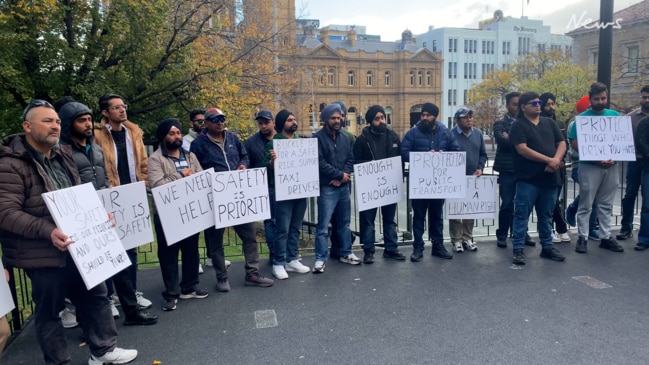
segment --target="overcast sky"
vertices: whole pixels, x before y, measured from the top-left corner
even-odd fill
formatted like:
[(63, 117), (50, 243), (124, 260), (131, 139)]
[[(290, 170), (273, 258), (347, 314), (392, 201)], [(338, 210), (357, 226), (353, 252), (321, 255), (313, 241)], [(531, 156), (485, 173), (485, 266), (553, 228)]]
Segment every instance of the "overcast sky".
[[(496, 10), (502, 10), (505, 16), (521, 17), (522, 12), (531, 19), (541, 20), (552, 28), (553, 33), (562, 34), (574, 29), (576, 24), (580, 26), (589, 20), (598, 20), (600, 0), (529, 0), (529, 6), (526, 0), (499, 0), (486, 2), (473, 0), (305, 0), (296, 0), (296, 16), (300, 18), (319, 19), (321, 27), (331, 24), (352, 25), (366, 25), (367, 34), (381, 35), (383, 41), (399, 40), (404, 29), (409, 29), (415, 35), (426, 32), (431, 25), (436, 28), (453, 27), (477, 28), (479, 20), (491, 18)], [(615, 11), (621, 10), (643, 0), (614, 0)]]

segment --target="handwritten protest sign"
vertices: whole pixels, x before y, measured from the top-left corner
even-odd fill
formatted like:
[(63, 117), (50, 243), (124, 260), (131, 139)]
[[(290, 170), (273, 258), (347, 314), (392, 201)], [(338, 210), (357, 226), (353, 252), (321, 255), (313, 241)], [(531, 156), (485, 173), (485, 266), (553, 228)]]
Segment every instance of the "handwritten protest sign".
[(467, 176), (467, 186), (466, 197), (459, 199), (450, 199), (446, 200), (446, 214), (448, 219), (496, 219), (498, 209), (497, 184), (497, 176), (488, 176), (484, 175), (479, 177)]
[(466, 152), (410, 152), (409, 179), (410, 199), (437, 199), (464, 198), (466, 191), (466, 177), (465, 173), (466, 159)]
[(183, 239), (208, 228), (214, 226), (212, 183), (213, 167), (178, 180), (151, 189), (158, 215), (160, 219), (168, 246), (172, 245)]
[(293, 199), (319, 196), (320, 192), (319, 185), (318, 156), (318, 151), (317, 138), (302, 138), (298, 139), (273, 139), (273, 148), (277, 157), (274, 163), (275, 195), (277, 201), (289, 200)]
[(142, 181), (139, 182), (122, 185), (109, 189), (98, 190), (97, 193), (101, 200), (106, 211), (111, 212), (114, 216), (117, 232), (122, 243), (127, 250), (152, 242), (154, 238), (151, 223), (149, 207), (146, 190), (145, 183)]
[(636, 158), (632, 126), (630, 116), (618, 116), (614, 117), (602, 116), (577, 116), (575, 120), (577, 131), (577, 140), (579, 147), (579, 158), (583, 161), (601, 161), (611, 159), (617, 161), (635, 161)]
[(354, 165), (354, 175), (358, 211), (362, 211), (387, 205), (400, 202), (404, 199), (403, 173), (401, 157), (391, 157), (393, 158), (382, 159)]
[(76, 265), (87, 288), (90, 289), (131, 265), (130, 261), (115, 229), (92, 184), (88, 183), (41, 194), (49, 211), (58, 227), (74, 242), (67, 247)]
[(267, 172), (266, 168), (249, 169), (219, 172), (215, 172), (212, 177), (212, 186), (215, 199), (214, 219), (216, 228), (223, 228), (251, 222), (259, 221), (270, 218), (270, 206), (268, 188)]
[(4, 316), (15, 308), (10, 289), (8, 284), (5, 279), (4, 268), (2, 263), (0, 260), (0, 317)]

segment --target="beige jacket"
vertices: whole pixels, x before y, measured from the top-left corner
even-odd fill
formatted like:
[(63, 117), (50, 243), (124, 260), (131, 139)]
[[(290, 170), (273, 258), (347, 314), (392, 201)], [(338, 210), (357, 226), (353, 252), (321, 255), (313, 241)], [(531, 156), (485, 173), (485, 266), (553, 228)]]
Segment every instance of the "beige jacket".
[[(122, 125), (127, 131), (127, 141), (131, 142), (130, 146), (127, 145), (127, 151), (129, 159), (129, 164), (133, 164), (133, 168), (129, 169), (131, 172), (132, 178), (135, 177), (135, 181), (144, 181), (148, 189), (149, 181), (147, 171), (148, 161), (143, 139), (143, 133), (139, 126), (132, 122), (126, 121)], [(94, 128), (95, 134), (95, 142), (100, 146), (104, 154), (106, 171), (111, 186), (116, 186), (120, 185), (119, 177), (117, 169), (117, 151), (111, 133), (110, 126), (104, 117), (99, 124), (95, 124)]]

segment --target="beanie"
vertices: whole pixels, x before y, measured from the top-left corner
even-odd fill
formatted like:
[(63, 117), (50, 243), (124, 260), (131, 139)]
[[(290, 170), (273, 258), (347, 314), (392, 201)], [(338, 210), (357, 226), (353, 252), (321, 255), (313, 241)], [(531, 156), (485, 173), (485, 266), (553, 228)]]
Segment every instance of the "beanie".
[(377, 113), (382, 113), (385, 117), (385, 112), (384, 108), (379, 105), (372, 105), (367, 111), (365, 116), (366, 118), (366, 122), (367, 124), (371, 124), (374, 119), (375, 118)]
[(439, 109), (435, 104), (427, 102), (422, 105), (421, 113), (425, 112), (432, 115), (436, 118), (438, 117), (439, 113)]
[(275, 117), (275, 127), (276, 131), (280, 133), (283, 131), (285, 123), (289, 116), (293, 115), (294, 114), (285, 109), (283, 109), (277, 113)]
[(579, 115), (588, 109), (590, 105), (590, 100), (588, 95), (586, 95), (579, 99), (574, 107)]
[(556, 102), (556, 98), (555, 97), (552, 93), (548, 92), (541, 94), (539, 98), (540, 99), (542, 103), (541, 105), (541, 109), (543, 109), (547, 104), (548, 100), (552, 99), (551, 100)]
[(342, 110), (339, 104), (337, 103), (334, 103), (327, 105), (321, 112), (320, 118), (323, 123), (326, 123), (333, 115), (335, 112), (342, 114)]
[(159, 142), (162, 142), (172, 127), (175, 127), (181, 130), (182, 126), (177, 118), (166, 118), (160, 122), (156, 130), (156, 137)]

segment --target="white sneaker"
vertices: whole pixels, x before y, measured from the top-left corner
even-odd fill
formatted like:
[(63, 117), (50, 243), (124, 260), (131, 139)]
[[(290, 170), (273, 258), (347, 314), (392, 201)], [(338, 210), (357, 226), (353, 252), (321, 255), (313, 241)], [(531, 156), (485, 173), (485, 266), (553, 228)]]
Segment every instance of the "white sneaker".
[(313, 269), (313, 273), (323, 273), (325, 270), (325, 261), (320, 260), (316, 260)]
[(105, 353), (103, 356), (97, 357), (91, 354), (88, 364), (91, 365), (101, 365), (120, 364), (124, 364), (128, 363), (132, 361), (136, 358), (138, 354), (137, 350), (129, 350), (116, 347), (113, 351)]
[(231, 261), (227, 260), (225, 260), (225, 266), (227, 270), (231, 265)]
[(59, 316), (62, 322), (64, 328), (73, 328), (78, 326), (79, 325), (76, 319), (76, 316), (74, 312), (67, 307), (59, 313)]
[(204, 273), (204, 271), (202, 266), (199, 262), (198, 271), (199, 275), (200, 274)]
[(476, 251), (478, 248), (477, 244), (471, 240), (465, 240), (467, 241), (463, 241), (462, 244), (463, 248), (470, 251)]
[(207, 258), (205, 262), (205, 265), (208, 266), (213, 266), (212, 261), (212, 259), (211, 258)]
[(288, 279), (289, 276), (288, 275), (283, 265), (273, 265), (272, 272), (273, 276), (277, 277), (276, 278), (281, 280)]
[(137, 305), (141, 307), (143, 309), (147, 309), (151, 307), (152, 306), (152, 302), (144, 297), (142, 292), (136, 291), (135, 294), (136, 292)]
[(463, 246), (461, 241), (456, 241), (452, 243), (453, 247), (453, 250), (456, 252), (462, 252), (464, 251)]
[(346, 263), (352, 265), (358, 265), (361, 263), (361, 259), (357, 257), (354, 253), (352, 253), (348, 255), (340, 258), (340, 262)]
[(568, 234), (567, 232), (565, 233), (559, 234), (560, 241), (563, 242), (571, 242), (571, 238)]
[(116, 307), (116, 304), (114, 300), (109, 300), (111, 309), (112, 315), (114, 319), (118, 319), (120, 316), (119, 312)]
[(113, 294), (112, 296), (112, 300), (113, 300), (115, 306), (120, 306), (121, 304), (121, 303), (117, 294)]
[(304, 265), (298, 260), (293, 260), (289, 262), (285, 265), (285, 267), (286, 271), (290, 272), (307, 273), (311, 271), (312, 270), (308, 267)]
[(557, 243), (561, 242), (561, 239), (557, 233), (552, 233), (552, 241), (553, 243)]

